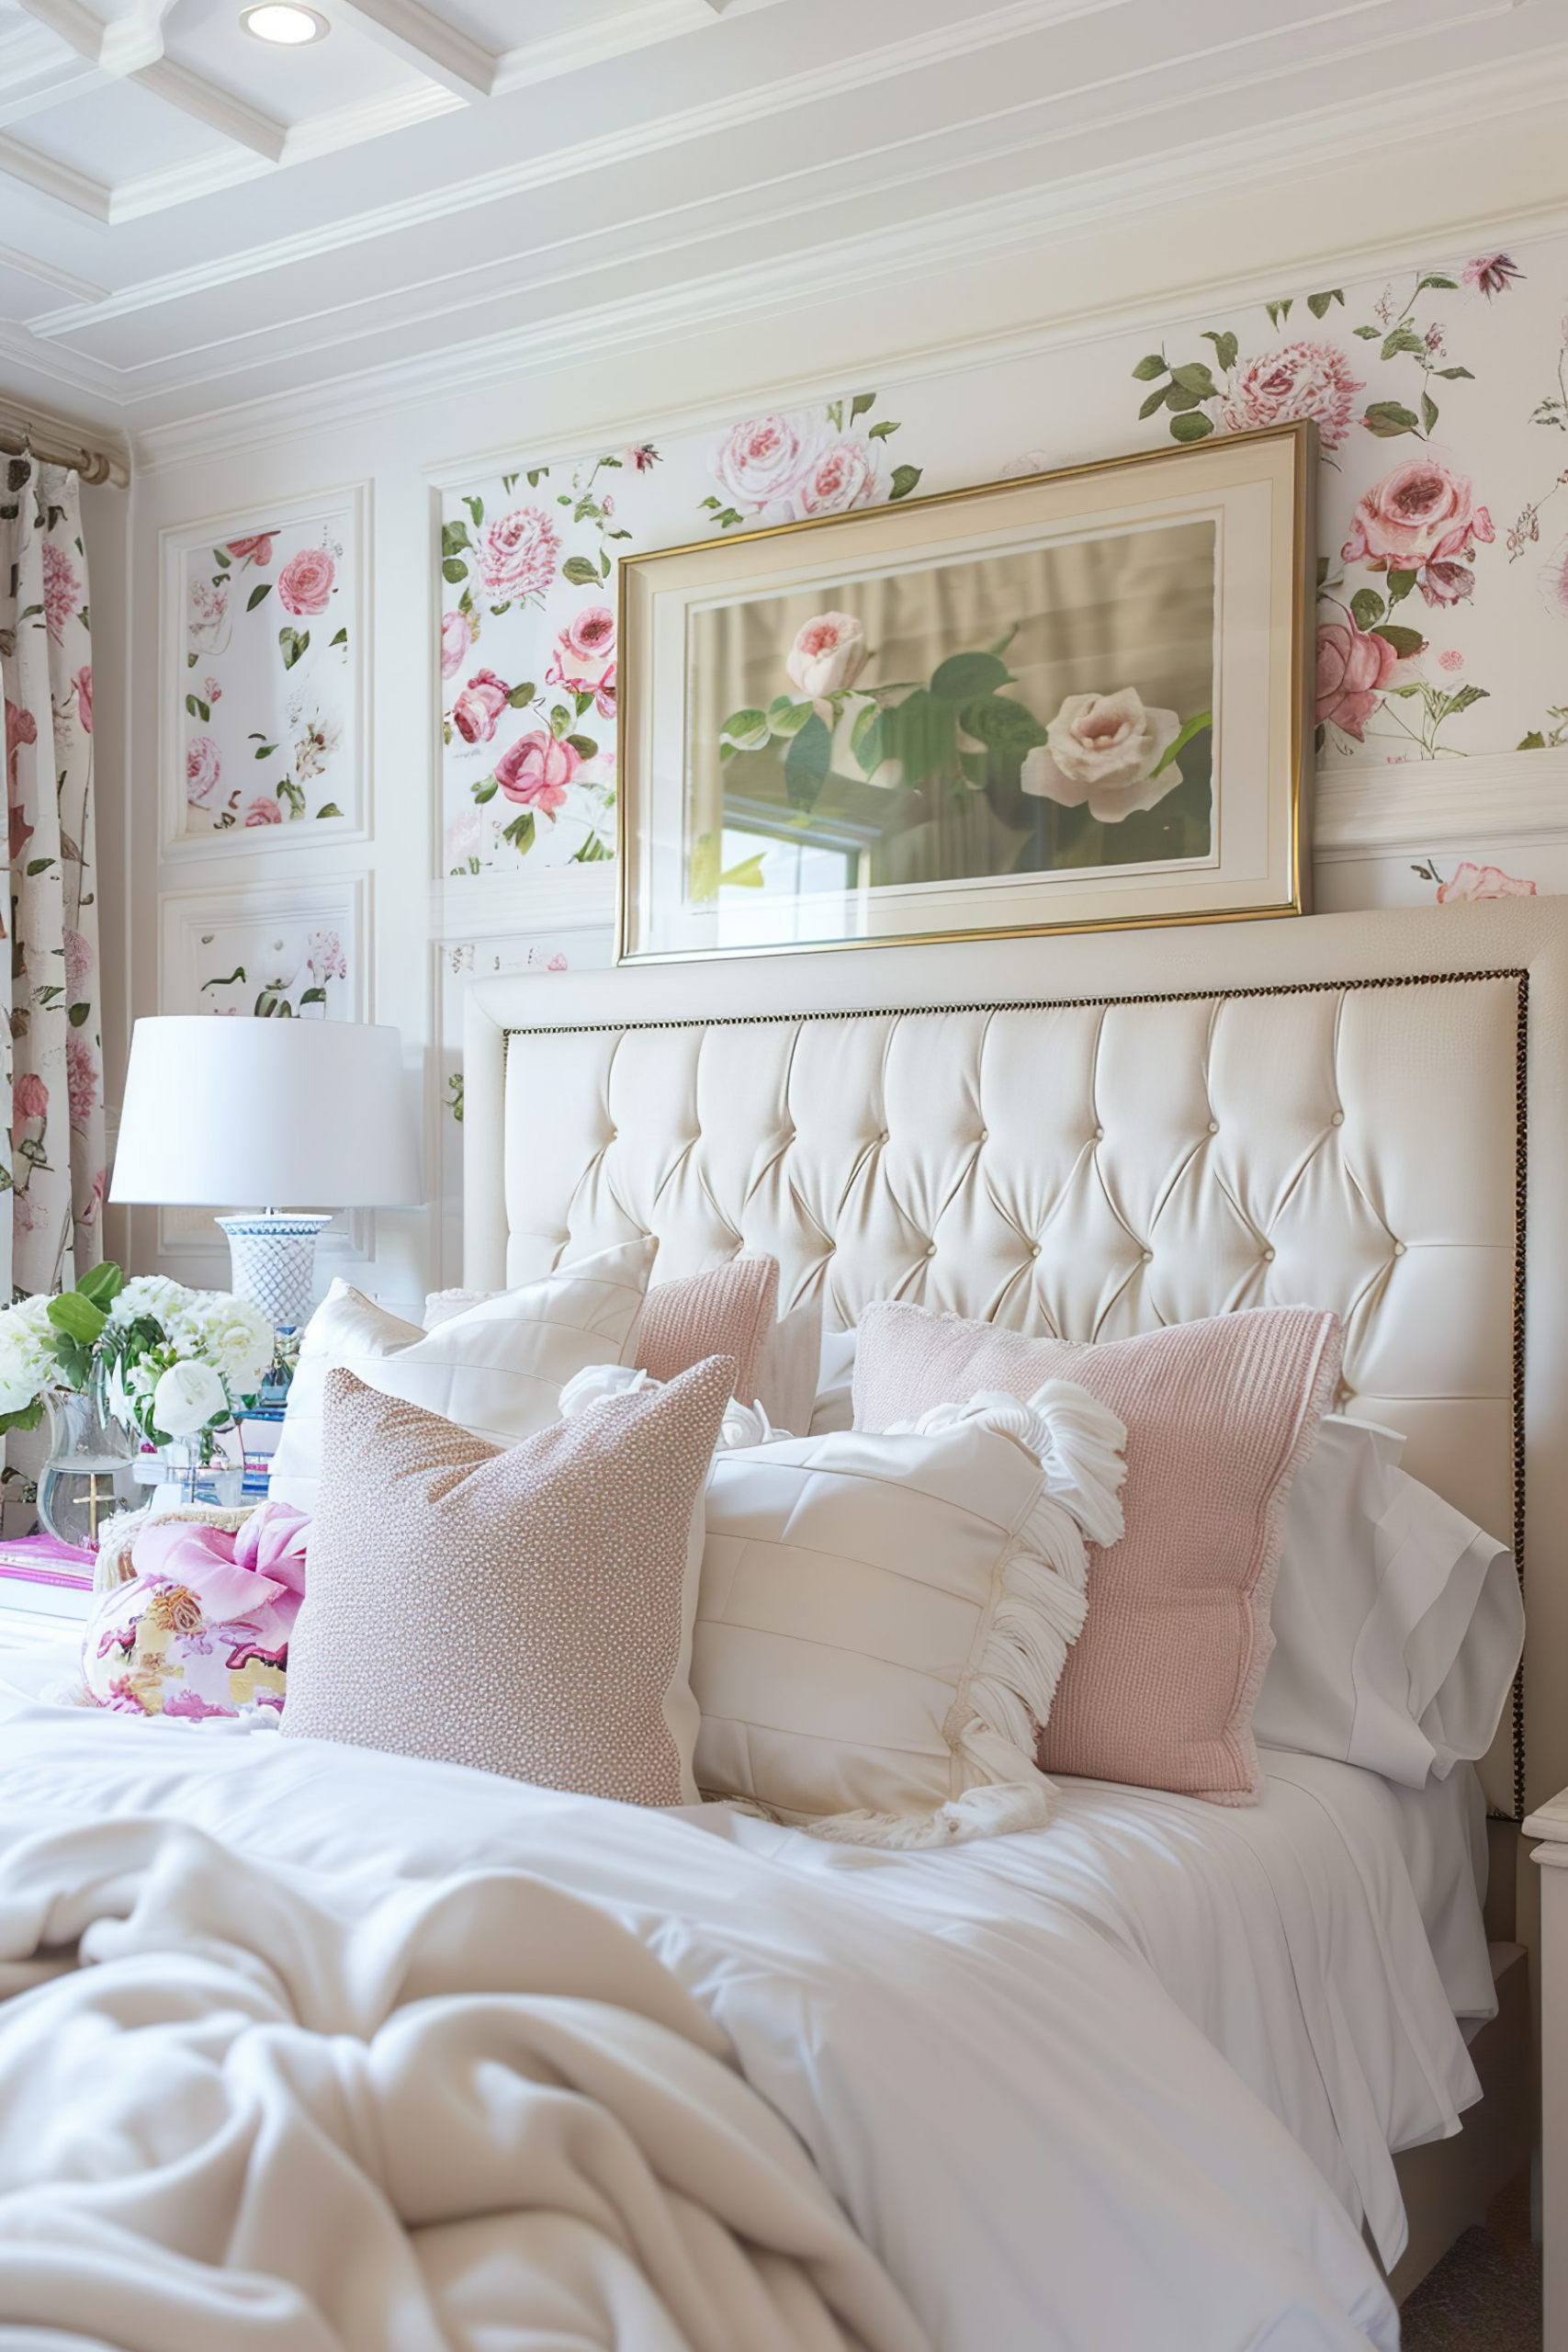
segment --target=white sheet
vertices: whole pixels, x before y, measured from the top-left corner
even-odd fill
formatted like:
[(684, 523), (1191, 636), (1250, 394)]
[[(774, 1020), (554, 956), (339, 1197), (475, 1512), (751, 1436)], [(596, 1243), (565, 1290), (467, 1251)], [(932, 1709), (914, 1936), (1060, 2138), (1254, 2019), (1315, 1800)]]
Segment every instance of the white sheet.
[[(1079, 1784), (1051, 1831), (926, 1857), (841, 1852), (763, 1823), (649, 1815), (411, 1759), (226, 1731), (0, 1705), (0, 1807), (38, 1806), (68, 1818), (159, 1813), (200, 1825), (230, 1843), (352, 1882), (494, 1866), (527, 1870), (607, 1905), (663, 1960), (728, 2034), (749, 2081), (796, 2128), (822, 2175), (943, 2352), (990, 2352), (1019, 2343), (1079, 2352), (1156, 2341), (1166, 2352), (1296, 2352), (1397, 2343), (1396, 2318), (1344, 2205), (1193, 2020), (1215, 2026), (1282, 2105), (1341, 2115), (1364, 2157), (1379, 2096), (1422, 2113), (1416, 2035), (1381, 2076), (1343, 2011), (1339, 1936), (1360, 1968), (1379, 1943), (1343, 1889), (1345, 1836), (1309, 1792), (1284, 1800), (1321, 1825), (1294, 1865), (1258, 1850), (1271, 1804), (1252, 1816)], [(1465, 2062), (1449, 2049), (1423, 2093), (1428, 2118), (1451, 2109)], [(1426, 1947), (1408, 1880), (1392, 1934), (1402, 1968)], [(1292, 1972), (1325, 1971), (1310, 2022), (1283, 1992)], [(1199, 1922), (1206, 1902), (1226, 1914), (1237, 1945), (1222, 1962)], [(1416, 1987), (1415, 2027), (1434, 2034), (1442, 1988)], [(1279, 1982), (1247, 1988), (1260, 1956)], [(1345, 2158), (1339, 2186), (1353, 2198), (1358, 2163)]]

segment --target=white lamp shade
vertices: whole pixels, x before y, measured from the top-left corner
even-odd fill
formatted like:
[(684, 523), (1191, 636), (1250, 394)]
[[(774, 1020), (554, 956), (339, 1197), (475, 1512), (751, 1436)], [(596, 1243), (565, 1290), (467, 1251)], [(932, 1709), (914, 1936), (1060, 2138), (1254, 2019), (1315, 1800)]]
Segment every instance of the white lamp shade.
[(144, 1018), (134, 1024), (110, 1199), (116, 1202), (211, 1206), (264, 1205), (317, 1209), (408, 1205), (423, 1200), (419, 1146), (399, 1033), (392, 1027), (339, 1021), (197, 1015)]

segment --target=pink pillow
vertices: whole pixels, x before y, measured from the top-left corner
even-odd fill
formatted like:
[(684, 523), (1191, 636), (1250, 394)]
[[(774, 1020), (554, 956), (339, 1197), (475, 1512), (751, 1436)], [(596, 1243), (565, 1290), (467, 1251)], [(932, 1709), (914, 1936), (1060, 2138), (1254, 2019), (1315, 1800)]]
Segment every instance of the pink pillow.
[(856, 1428), (877, 1430), (988, 1388), (1027, 1397), (1052, 1377), (1078, 1382), (1128, 1427), (1123, 1539), (1107, 1551), (1090, 1546), (1087, 1623), (1068, 1656), (1037, 1752), (1043, 1770), (1151, 1786), (1232, 1806), (1258, 1803), (1262, 1789), (1250, 1721), (1272, 1645), (1268, 1619), (1291, 1483), (1337, 1390), (1343, 1336), (1336, 1316), (1303, 1306), (1237, 1312), (1094, 1346), (1026, 1336), (886, 1301), (868, 1307), (861, 1324), (854, 1383)]
[(737, 1365), (735, 1395), (748, 1404), (756, 1396), (762, 1350), (776, 1319), (780, 1266), (773, 1256), (741, 1256), (707, 1272), (653, 1286), (647, 1293), (637, 1337), (635, 1363), (660, 1382), (668, 1382), (694, 1364), (715, 1355), (732, 1356)]
[(290, 1640), (303, 1594), (310, 1518), (282, 1502), (263, 1504), (235, 1531), (170, 1514), (143, 1524), (135, 1536), (130, 1577), (97, 1597), (83, 1637), (83, 1679), (89, 1702), (106, 1709), (195, 1722), (283, 1708)]

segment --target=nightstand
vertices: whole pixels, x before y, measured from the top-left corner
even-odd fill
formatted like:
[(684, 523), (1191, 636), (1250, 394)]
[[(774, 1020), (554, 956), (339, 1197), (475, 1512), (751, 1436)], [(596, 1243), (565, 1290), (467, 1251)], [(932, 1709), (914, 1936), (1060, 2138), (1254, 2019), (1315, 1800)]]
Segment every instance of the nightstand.
[(1540, 1839), (1531, 1857), (1541, 1868), (1541, 1930), (1540, 1953), (1541, 2017), (1542, 2228), (1544, 2261), (1544, 2352), (1568, 2352), (1568, 1791), (1564, 1791), (1525, 1820), (1524, 1834)]

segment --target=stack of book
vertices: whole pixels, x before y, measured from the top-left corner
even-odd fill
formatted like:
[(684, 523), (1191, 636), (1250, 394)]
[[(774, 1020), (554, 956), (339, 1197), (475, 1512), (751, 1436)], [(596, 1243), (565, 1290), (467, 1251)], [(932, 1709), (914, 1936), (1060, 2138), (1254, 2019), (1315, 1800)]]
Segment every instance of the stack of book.
[(89, 1615), (93, 1596), (94, 1553), (61, 1544), (48, 1534), (41, 1532), (23, 1538), (0, 1541), (0, 1605), (39, 1615), (57, 1616), (80, 1622)]

